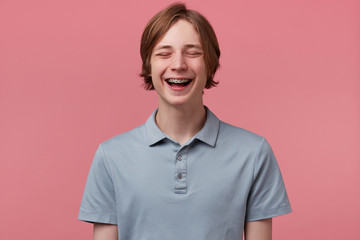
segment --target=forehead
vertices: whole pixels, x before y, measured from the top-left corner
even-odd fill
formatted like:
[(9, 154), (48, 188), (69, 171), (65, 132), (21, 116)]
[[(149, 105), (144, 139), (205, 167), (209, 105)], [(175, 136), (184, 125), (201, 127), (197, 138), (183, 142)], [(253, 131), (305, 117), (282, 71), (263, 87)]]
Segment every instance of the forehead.
[(174, 47), (178, 47), (188, 45), (197, 45), (201, 46), (200, 39), (200, 37), (194, 25), (188, 21), (186, 20), (180, 19), (174, 23), (164, 35), (158, 42), (155, 46), (154, 50), (164, 45)]

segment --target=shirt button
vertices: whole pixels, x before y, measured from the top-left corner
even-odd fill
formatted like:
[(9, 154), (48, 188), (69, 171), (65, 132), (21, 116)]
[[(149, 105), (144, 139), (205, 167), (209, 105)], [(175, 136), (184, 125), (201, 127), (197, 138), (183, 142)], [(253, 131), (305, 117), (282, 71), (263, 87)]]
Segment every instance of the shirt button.
[(182, 179), (182, 174), (180, 173), (177, 175), (178, 179)]
[(180, 154), (177, 158), (177, 160), (181, 161), (182, 160), (182, 156)]

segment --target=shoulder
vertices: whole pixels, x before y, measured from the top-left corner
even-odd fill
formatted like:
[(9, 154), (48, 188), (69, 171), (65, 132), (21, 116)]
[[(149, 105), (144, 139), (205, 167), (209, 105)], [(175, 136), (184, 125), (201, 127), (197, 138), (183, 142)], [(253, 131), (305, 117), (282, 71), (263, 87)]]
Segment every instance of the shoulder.
[(233, 145), (240, 147), (244, 147), (250, 150), (258, 150), (264, 142), (266, 142), (265, 138), (251, 131), (238, 127), (232, 125), (228, 123), (221, 121), (220, 120), (220, 125), (219, 132), (218, 141), (228, 144)]
[(117, 135), (101, 143), (100, 145), (103, 151), (109, 153), (116, 151), (118, 151), (121, 149), (127, 149), (137, 147), (146, 144), (145, 141), (145, 125), (143, 124), (131, 130)]
[(248, 159), (253, 161), (254, 165), (254, 170), (259, 171), (263, 168), (267, 168), (272, 169), (277, 168), (277, 162), (272, 149), (266, 138), (250, 131), (245, 129), (230, 125), (229, 123), (220, 122), (219, 140), (222, 141), (225, 146), (229, 146), (228, 149), (232, 149), (241, 154), (250, 157)]

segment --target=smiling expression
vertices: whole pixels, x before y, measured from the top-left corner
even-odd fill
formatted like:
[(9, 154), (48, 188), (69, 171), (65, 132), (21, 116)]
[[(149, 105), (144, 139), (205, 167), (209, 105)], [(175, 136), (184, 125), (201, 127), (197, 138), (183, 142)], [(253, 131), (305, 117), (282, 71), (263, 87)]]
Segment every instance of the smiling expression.
[(159, 96), (159, 105), (163, 104), (172, 105), (185, 105), (202, 106), (202, 93), (205, 86), (207, 78), (203, 52), (200, 42), (200, 37), (193, 25), (188, 21), (180, 19), (168, 30), (160, 41), (155, 46), (151, 56), (151, 74), (153, 85)]

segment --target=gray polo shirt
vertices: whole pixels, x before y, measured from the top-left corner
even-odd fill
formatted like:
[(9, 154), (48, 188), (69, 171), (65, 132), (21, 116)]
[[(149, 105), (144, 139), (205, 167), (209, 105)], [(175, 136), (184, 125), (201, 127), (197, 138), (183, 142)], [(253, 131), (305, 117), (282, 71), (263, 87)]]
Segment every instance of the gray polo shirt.
[(83, 221), (105, 223), (118, 225), (118, 240), (242, 240), (244, 222), (270, 218), (291, 212), (289, 201), (278, 165), (270, 146), (264, 138), (245, 130), (220, 121), (207, 107), (207, 120), (202, 130), (182, 146), (163, 133), (155, 123), (156, 109), (146, 123), (130, 131), (111, 138), (99, 146), (90, 169), (78, 218)]

